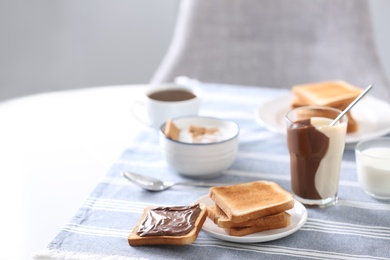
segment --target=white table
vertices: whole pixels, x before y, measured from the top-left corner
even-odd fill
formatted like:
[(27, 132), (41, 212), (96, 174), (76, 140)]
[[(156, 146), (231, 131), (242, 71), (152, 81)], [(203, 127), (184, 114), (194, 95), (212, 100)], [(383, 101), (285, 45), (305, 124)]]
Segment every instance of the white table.
[(146, 86), (113, 86), (42, 94), (20, 98), (0, 103), (0, 199), (1, 203), (0, 224), (0, 259), (29, 259), (30, 253), (43, 249), (73, 215), (114, 161), (129, 144), (132, 135), (142, 124), (131, 124), (131, 105), (136, 97), (135, 93), (141, 93)]

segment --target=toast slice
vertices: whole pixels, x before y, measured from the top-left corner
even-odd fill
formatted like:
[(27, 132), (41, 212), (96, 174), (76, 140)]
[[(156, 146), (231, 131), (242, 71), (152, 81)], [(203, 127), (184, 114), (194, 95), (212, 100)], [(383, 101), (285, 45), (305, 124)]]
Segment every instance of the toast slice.
[(359, 129), (359, 125), (356, 120), (355, 120), (350, 112), (347, 112), (346, 114), (348, 118), (347, 129), (347, 133), (353, 133), (358, 131)]
[(263, 181), (252, 182), (227, 186), (212, 187), (209, 191), (209, 196), (215, 203), (227, 216), (231, 222), (238, 223), (278, 213), (283, 212), (294, 207), (294, 200), (292, 194), (283, 189), (277, 184), (273, 182)]
[(285, 216), (282, 221), (276, 222), (269, 225), (263, 226), (259, 226), (239, 227), (225, 228), (225, 230), (229, 235), (234, 236), (243, 236), (255, 233), (264, 231), (269, 230), (287, 227), (290, 223), (290, 215), (284, 212), (280, 214), (286, 215)]
[(179, 141), (180, 130), (173, 122), (171, 119), (168, 119), (165, 126), (164, 131), (164, 133), (167, 137), (177, 141), (178, 139)]
[[(197, 237), (207, 217), (207, 211), (206, 207), (202, 202), (194, 205), (188, 206), (158, 207), (148, 207), (144, 209), (143, 214), (138, 223), (128, 237), (128, 242), (131, 246), (154, 245), (183, 245), (190, 244), (197, 239)], [(188, 225), (188, 222), (192, 222), (194, 225)], [(165, 221), (159, 221), (161, 217)], [(151, 224), (151, 223), (155, 222), (155, 225)], [(153, 218), (158, 218), (154, 221)]]
[[(355, 98), (359, 96), (362, 90), (353, 86), (345, 81), (325, 81), (323, 82), (311, 83), (293, 86), (292, 90), (294, 97), (291, 106), (295, 108), (303, 106), (327, 106), (335, 108), (340, 110), (344, 110)], [(347, 113), (348, 119), (347, 132), (350, 133), (357, 132), (359, 128), (358, 124), (350, 112)]]
[(328, 106), (344, 110), (355, 98), (359, 96), (362, 90), (344, 81), (339, 80), (337, 81), (327, 81), (297, 85), (292, 87), (292, 92), (295, 94), (296, 98), (295, 102), (299, 104), (313, 105), (322, 106)]
[(229, 220), (226, 214), (216, 205), (212, 205), (207, 207), (208, 217), (218, 226), (222, 228), (238, 228), (258, 226), (264, 226), (262, 227), (272, 226), (279, 223), (286, 223), (286, 218), (288, 218), (290, 214), (283, 212), (254, 219), (250, 219), (250, 220), (239, 223), (235, 223)]

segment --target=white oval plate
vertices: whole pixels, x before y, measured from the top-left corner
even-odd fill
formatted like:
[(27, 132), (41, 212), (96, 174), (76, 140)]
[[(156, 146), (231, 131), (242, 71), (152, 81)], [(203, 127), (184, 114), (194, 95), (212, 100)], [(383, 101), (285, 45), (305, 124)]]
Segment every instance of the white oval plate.
[[(308, 215), (306, 208), (299, 202), (295, 201), (294, 208), (287, 211), (291, 217), (290, 221), (290, 225), (284, 228), (269, 230), (251, 234), (244, 236), (232, 236), (227, 234), (224, 229), (217, 226), (214, 222), (207, 218), (202, 228), (205, 232), (214, 237), (222, 240), (239, 243), (254, 243), (270, 241), (282, 238), (287, 236), (295, 232), (302, 227), (305, 223), (307, 219)], [(203, 203), (207, 206), (215, 204), (214, 201), (209, 198), (207, 195), (201, 197), (193, 203)]]
[[(374, 97), (368, 95), (357, 103), (351, 110), (352, 115), (359, 125), (359, 130), (355, 133), (348, 133), (346, 137), (346, 143), (356, 143), (363, 139), (371, 138), (385, 135), (390, 133), (390, 118), (389, 114), (390, 110), (390, 104)], [(255, 118), (257, 123), (274, 132), (286, 134), (285, 116), (291, 109), (291, 104), (293, 97), (292, 93), (288, 93), (263, 102), (255, 111)]]

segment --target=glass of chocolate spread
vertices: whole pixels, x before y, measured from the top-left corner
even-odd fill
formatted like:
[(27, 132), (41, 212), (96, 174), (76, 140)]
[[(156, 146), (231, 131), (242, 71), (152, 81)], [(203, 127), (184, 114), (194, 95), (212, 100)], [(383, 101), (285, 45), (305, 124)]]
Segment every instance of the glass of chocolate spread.
[(345, 139), (348, 119), (345, 115), (333, 126), (328, 126), (342, 111), (333, 108), (327, 107), (304, 106), (304, 107), (295, 108), (286, 115), (287, 133), (287, 139), (290, 156), (291, 188), (296, 199), (308, 207), (324, 207), (332, 205), (337, 202), (337, 197), (340, 169), (345, 143)]

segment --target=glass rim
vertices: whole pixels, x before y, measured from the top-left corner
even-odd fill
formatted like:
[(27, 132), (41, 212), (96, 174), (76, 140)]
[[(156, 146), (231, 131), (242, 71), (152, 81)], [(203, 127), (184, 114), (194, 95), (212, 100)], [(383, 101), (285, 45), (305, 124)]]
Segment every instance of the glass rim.
[[(296, 124), (298, 123), (294, 122), (291, 120), (289, 115), (298, 110), (305, 109), (322, 110), (329, 110), (338, 113), (338, 115), (342, 113), (344, 111), (339, 110), (339, 109), (327, 106), (302, 106), (294, 108), (287, 112), (286, 116), (285, 114), (285, 119), (291, 124)], [(347, 116), (346, 114), (342, 116), (339, 121), (343, 119), (345, 120), (342, 121), (346, 121), (345, 118), (347, 118)], [(298, 125), (300, 125), (299, 123)]]
[[(367, 145), (370, 143), (375, 142), (379, 142), (383, 144), (384, 141), (389, 143), (390, 144), (390, 137), (374, 137), (372, 138), (364, 139), (358, 142), (355, 147), (355, 152), (359, 154), (363, 154), (363, 151), (373, 148), (386, 148), (390, 149), (390, 146), (389, 147), (381, 146), (376, 146), (372, 147), (362, 148), (362, 146)], [(368, 154), (364, 154), (364, 156), (375, 159), (385, 160), (389, 160), (389, 157), (377, 156), (370, 155)]]

